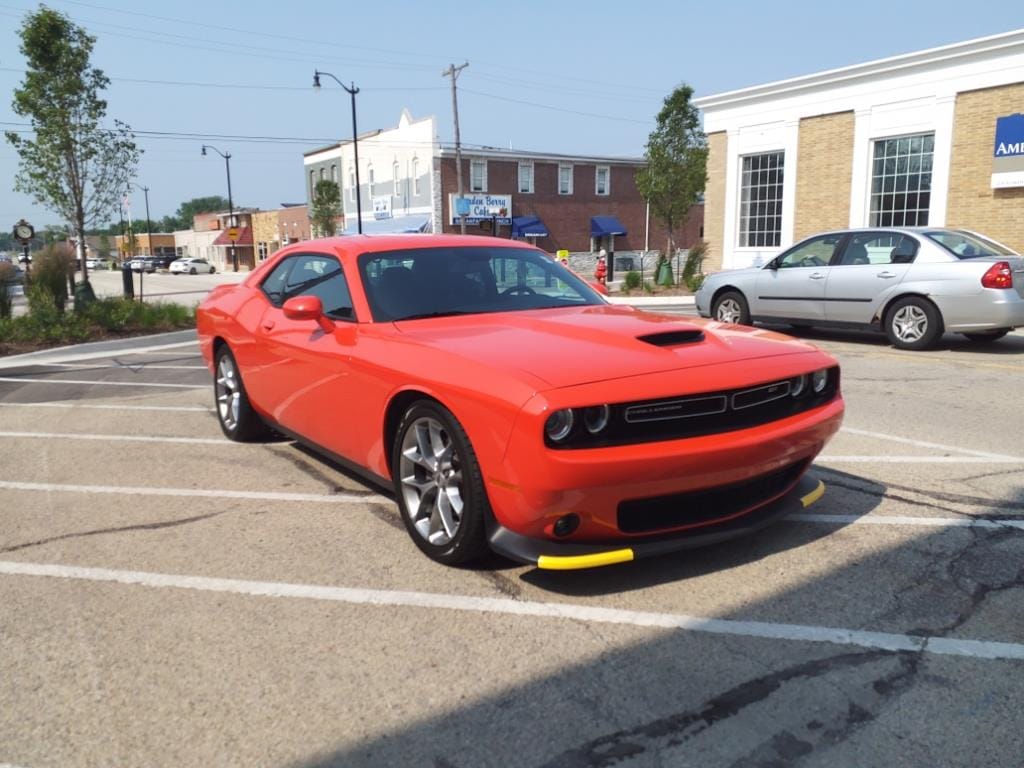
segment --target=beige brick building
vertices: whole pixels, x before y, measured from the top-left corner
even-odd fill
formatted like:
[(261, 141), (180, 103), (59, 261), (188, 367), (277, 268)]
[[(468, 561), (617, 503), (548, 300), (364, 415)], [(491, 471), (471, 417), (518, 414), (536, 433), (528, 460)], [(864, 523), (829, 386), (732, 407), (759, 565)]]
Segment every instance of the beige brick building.
[(849, 227), (950, 226), (976, 230), (1024, 252), (1024, 115), (1024, 30), (1016, 31), (697, 99), (709, 138), (708, 178), (705, 199), (705, 229), (711, 270), (764, 264), (788, 246), (818, 232)]

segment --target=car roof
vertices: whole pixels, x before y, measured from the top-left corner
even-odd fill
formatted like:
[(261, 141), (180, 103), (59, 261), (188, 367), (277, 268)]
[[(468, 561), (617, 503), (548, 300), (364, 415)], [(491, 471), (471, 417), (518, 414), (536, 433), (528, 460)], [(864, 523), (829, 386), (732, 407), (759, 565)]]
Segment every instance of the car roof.
[[(530, 243), (498, 237), (471, 235), (441, 234), (410, 234), (360, 235), (344, 235), (312, 241), (318, 246), (335, 247), (343, 251), (375, 252), (414, 248), (459, 247), (486, 247), (535, 248)], [(311, 241), (305, 241), (296, 245), (304, 245), (308, 248)]]

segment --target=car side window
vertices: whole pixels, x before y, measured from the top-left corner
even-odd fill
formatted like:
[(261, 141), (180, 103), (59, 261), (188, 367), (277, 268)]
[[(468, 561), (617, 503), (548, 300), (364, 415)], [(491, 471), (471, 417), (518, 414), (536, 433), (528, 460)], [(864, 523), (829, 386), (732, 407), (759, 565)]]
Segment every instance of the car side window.
[(828, 266), (844, 236), (843, 232), (816, 237), (799, 244), (776, 259), (776, 268), (781, 269), (804, 267), (819, 267)]
[(284, 300), (285, 285), (287, 276), (295, 260), (294, 258), (286, 258), (279, 263), (264, 280), (261, 285), (261, 289), (273, 306), (280, 307)]
[(338, 260), (331, 256), (319, 254), (305, 254), (294, 258), (292, 267), (285, 280), (284, 300), (297, 296), (315, 296), (321, 300), (325, 315), (337, 319), (354, 319), (351, 296), (344, 273)]
[(914, 238), (904, 234), (889, 232), (867, 232), (851, 235), (838, 265), (845, 266), (872, 265), (883, 265), (895, 263), (909, 263), (916, 256), (918, 244)]

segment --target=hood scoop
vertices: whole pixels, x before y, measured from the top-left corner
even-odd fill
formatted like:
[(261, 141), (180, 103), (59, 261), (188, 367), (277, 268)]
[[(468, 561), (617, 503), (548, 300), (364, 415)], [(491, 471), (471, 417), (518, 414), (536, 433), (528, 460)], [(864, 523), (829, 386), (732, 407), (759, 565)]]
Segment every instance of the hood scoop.
[(703, 331), (699, 329), (687, 329), (662, 332), (644, 335), (636, 337), (639, 341), (660, 347), (673, 347), (703, 341), (705, 337)]

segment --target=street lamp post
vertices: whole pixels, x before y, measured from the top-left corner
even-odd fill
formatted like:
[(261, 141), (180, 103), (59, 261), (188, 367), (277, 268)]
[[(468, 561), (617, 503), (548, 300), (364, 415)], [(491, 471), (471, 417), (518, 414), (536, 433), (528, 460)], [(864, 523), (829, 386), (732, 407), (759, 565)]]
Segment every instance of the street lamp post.
[[(148, 195), (149, 187), (137, 184), (132, 182), (128, 182), (129, 188), (134, 187), (141, 189), (144, 193), (147, 227), (147, 248), (151, 257), (154, 255), (152, 241), (152, 237), (149, 205), (148, 200)], [(143, 282), (145, 271), (144, 268), (140, 270), (140, 284), (139, 297), (140, 303), (143, 299)]]
[(355, 97), (359, 90), (353, 83), (348, 87), (331, 73), (315, 70), (313, 85), (314, 89), (319, 90), (321, 86), (319, 76), (324, 75), (330, 77), (350, 95), (351, 101), (353, 140), (355, 171), (357, 217), (357, 232), (362, 235), (361, 196), (358, 149), (358, 140)]
[[(202, 156), (206, 156), (206, 150), (211, 149), (225, 159), (227, 180), (229, 207), (229, 227), (236, 227), (231, 187), (230, 164), (230, 160), (231, 156), (230, 152), (222, 152), (213, 146), (203, 144), (201, 152)], [(230, 249), (231, 259), (234, 272), (238, 272), (238, 263), (235, 242), (232, 239)]]

